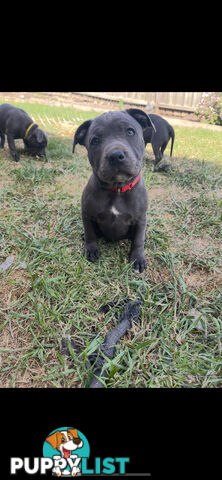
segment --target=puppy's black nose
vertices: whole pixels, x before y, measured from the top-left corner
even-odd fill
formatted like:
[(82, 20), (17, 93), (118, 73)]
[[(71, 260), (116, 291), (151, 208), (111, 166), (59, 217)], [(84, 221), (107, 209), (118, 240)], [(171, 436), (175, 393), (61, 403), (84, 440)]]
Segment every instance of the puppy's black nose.
[(81, 443), (81, 439), (79, 438), (73, 438), (73, 442), (78, 445)]
[(114, 150), (116, 151), (112, 151), (108, 156), (108, 159), (111, 164), (120, 163), (124, 161), (125, 159), (125, 153), (123, 151), (119, 150)]

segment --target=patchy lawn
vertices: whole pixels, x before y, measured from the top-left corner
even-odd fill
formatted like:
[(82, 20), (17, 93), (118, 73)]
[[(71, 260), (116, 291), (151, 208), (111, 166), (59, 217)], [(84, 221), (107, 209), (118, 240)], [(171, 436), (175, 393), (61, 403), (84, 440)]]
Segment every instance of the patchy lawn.
[[(173, 169), (168, 174), (152, 173), (151, 160), (153, 156), (149, 145), (143, 163), (143, 174), (149, 193), (148, 223), (145, 250), (148, 267), (142, 274), (136, 274), (127, 262), (129, 247), (129, 241), (108, 244), (100, 239), (100, 260), (93, 265), (80, 256), (82, 248), (81, 193), (91, 172), (85, 149), (78, 145), (73, 156), (71, 138), (49, 136), (48, 159), (46, 163), (21, 154), (21, 161), (17, 164), (10, 159), (8, 148), (0, 153), (0, 199), (1, 203), (0, 222), (1, 245), (0, 263), (13, 254), (14, 260), (10, 268), (0, 275), (0, 387), (81, 387), (89, 385), (90, 373), (87, 367), (87, 357), (95, 348), (97, 340), (101, 341), (109, 330), (117, 323), (123, 308), (122, 301), (127, 297), (136, 300), (140, 294), (143, 300), (139, 322), (117, 343), (115, 358), (110, 361), (106, 386), (114, 387), (222, 387), (221, 316), (222, 294), (221, 230), (222, 210), (222, 173), (219, 141), (219, 133), (203, 130), (201, 136), (198, 128), (192, 131), (192, 142), (185, 128), (176, 127), (175, 156), (171, 161)], [(106, 314), (99, 312), (101, 306), (114, 300), (119, 302)]]

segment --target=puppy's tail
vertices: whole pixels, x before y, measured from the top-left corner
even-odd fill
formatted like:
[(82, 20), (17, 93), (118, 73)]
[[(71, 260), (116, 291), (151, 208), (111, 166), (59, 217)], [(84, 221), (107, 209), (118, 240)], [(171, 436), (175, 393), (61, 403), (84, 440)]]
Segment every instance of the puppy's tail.
[(73, 140), (72, 153), (74, 153), (76, 143), (75, 142), (75, 136)]
[(171, 139), (171, 145), (170, 156), (172, 157), (173, 148), (174, 142), (175, 134), (174, 130), (172, 126), (170, 126), (170, 132), (169, 132)]

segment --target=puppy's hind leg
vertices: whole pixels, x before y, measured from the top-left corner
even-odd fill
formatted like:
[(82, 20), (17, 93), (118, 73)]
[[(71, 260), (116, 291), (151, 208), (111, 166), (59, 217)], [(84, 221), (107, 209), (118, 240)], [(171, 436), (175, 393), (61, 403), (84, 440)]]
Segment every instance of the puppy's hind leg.
[[(171, 169), (171, 165), (167, 163), (165, 163), (163, 164), (158, 167), (158, 171), (164, 172), (166, 173)], [(162, 145), (161, 148), (161, 152), (163, 157), (163, 154), (167, 146), (168, 142), (169, 141), (165, 141)]]
[(0, 129), (0, 135), (1, 139), (0, 148), (4, 148), (5, 140), (5, 135)]
[(163, 154), (167, 146), (168, 142), (166, 141), (162, 143), (164, 144), (161, 145), (161, 151), (163, 157)]
[(166, 164), (158, 165), (161, 160), (162, 160), (164, 151), (165, 151), (166, 147), (168, 142), (164, 142), (161, 146), (160, 151), (158, 146), (158, 148), (155, 148), (155, 153), (154, 151), (155, 156), (154, 165), (154, 172), (165, 172), (165, 173), (169, 171), (171, 167), (169, 164)]
[(154, 172), (158, 171), (158, 167), (157, 166), (161, 160), (163, 155), (162, 156), (162, 151), (161, 153), (159, 145), (152, 144), (153, 151), (155, 158), (154, 162), (153, 160), (154, 168)]
[(12, 135), (11, 134), (7, 134), (7, 138), (10, 151), (11, 154), (14, 160), (14, 161), (18, 162), (20, 159), (18, 152), (16, 150), (14, 139)]

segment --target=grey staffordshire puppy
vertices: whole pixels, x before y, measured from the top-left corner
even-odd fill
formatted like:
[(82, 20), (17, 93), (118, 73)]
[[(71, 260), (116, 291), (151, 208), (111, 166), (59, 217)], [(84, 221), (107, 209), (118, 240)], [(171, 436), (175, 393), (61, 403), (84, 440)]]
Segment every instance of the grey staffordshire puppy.
[(171, 146), (170, 157), (172, 155), (175, 133), (173, 128), (166, 120), (159, 116), (155, 114), (148, 114), (157, 131), (154, 131), (152, 127), (147, 127), (144, 131), (144, 137), (145, 145), (150, 142), (152, 145), (153, 152), (155, 156), (154, 165), (154, 171), (162, 170), (166, 170), (170, 166), (168, 164), (164, 164), (158, 167), (158, 163), (162, 160), (163, 154), (171, 137)]
[(88, 156), (93, 172), (83, 192), (82, 199), (82, 216), (84, 227), (84, 246), (83, 253), (89, 261), (93, 262), (97, 260), (99, 256), (97, 238), (103, 235), (107, 240), (116, 241), (127, 238), (132, 240), (129, 261), (133, 263), (133, 268), (141, 273), (147, 265), (144, 253), (144, 247), (146, 223), (146, 214), (148, 203), (148, 196), (141, 173), (143, 155), (145, 147), (143, 135), (143, 130), (148, 126), (154, 128), (148, 115), (140, 109), (130, 109), (122, 111), (105, 113), (95, 119), (86, 121), (78, 127), (74, 136), (73, 147), (73, 153), (76, 144), (84, 145), (88, 152)]
[(2, 104), (0, 107), (0, 126), (1, 148), (4, 148), (5, 140), (5, 134), (6, 134), (11, 155), (16, 162), (18, 162), (20, 158), (18, 152), (16, 151), (14, 139), (23, 139), (24, 144), (29, 154), (41, 156), (45, 156), (45, 150), (47, 143), (47, 138), (45, 134), (33, 121), (25, 111), (19, 108), (13, 106), (9, 104)]

